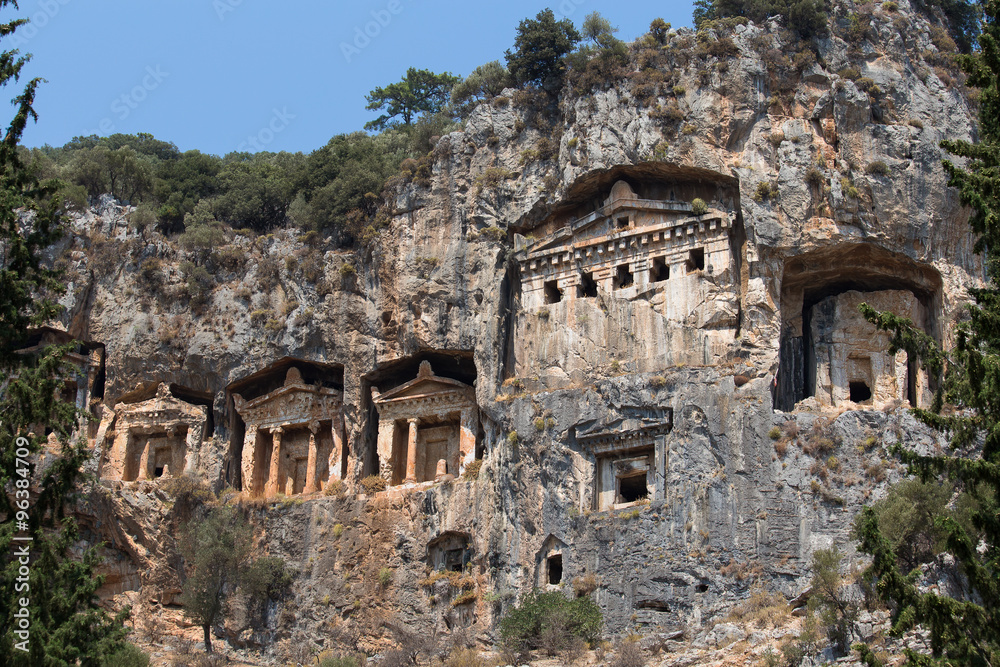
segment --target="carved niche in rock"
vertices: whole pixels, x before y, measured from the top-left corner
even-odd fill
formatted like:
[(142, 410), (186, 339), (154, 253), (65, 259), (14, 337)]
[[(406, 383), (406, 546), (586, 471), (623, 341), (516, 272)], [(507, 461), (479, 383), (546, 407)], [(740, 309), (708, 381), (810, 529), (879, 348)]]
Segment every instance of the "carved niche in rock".
[(570, 554), (568, 545), (562, 540), (555, 536), (550, 534), (543, 543), (536, 558), (537, 570), (537, 582), (540, 587), (551, 586), (558, 586), (563, 583), (565, 571), (568, 567)]
[(432, 570), (439, 571), (463, 572), (472, 559), (471, 536), (466, 533), (449, 531), (428, 543), (428, 564)]
[(313, 493), (324, 488), (325, 484), (342, 477), (343, 444), (342, 391), (305, 383), (299, 370), (292, 366), (288, 369), (283, 387), (248, 401), (237, 394), (233, 395), (236, 410), (246, 425), (245, 437), (242, 452), (242, 476), (244, 491), (251, 497)]
[(578, 440), (582, 447), (591, 453), (595, 461), (594, 506), (600, 511), (628, 506), (643, 501), (662, 500), (665, 496), (665, 482), (667, 462), (666, 436), (671, 432), (672, 422), (666, 422), (649, 425), (642, 425), (631, 428), (610, 430), (579, 436)]
[(806, 379), (815, 389), (814, 396), (821, 404), (837, 406), (850, 402), (880, 408), (892, 401), (909, 400), (919, 405), (931, 400), (926, 372), (914, 365), (908, 365), (906, 352), (889, 354), (889, 335), (876, 329), (859, 311), (859, 304), (866, 302), (878, 311), (890, 311), (915, 323), (919, 328), (926, 328), (926, 310), (911, 291), (903, 290), (882, 290), (870, 292), (849, 291), (823, 299), (810, 309), (810, 337), (811, 353), (806, 356), (814, 362), (806, 371), (813, 376)]
[(519, 256), (524, 307), (530, 310), (566, 300), (596, 297), (599, 290), (613, 296), (630, 297), (640, 290), (660, 282), (666, 290), (669, 281), (689, 282), (698, 279), (705, 270), (726, 270), (733, 263), (729, 235), (731, 221), (728, 213), (714, 208), (696, 216), (690, 202), (640, 199), (626, 182), (618, 181), (612, 188), (605, 204), (591, 213), (568, 223), (561, 229), (528, 247)]
[[(514, 376), (537, 378), (543, 388), (554, 389), (585, 382), (594, 368), (617, 362), (636, 372), (649, 372), (680, 363), (711, 365), (728, 359), (739, 322), (738, 240), (740, 236), (738, 211), (724, 210), (718, 201), (732, 194), (725, 182), (677, 185), (679, 196), (670, 182), (642, 182), (638, 195), (626, 181), (617, 181), (596, 211), (586, 204), (553, 213), (551, 217), (531, 230), (540, 237), (534, 242), (516, 237), (521, 289), (515, 329)], [(694, 205), (697, 194), (712, 198), (711, 206)]]
[[(103, 397), (104, 373), (104, 346), (98, 343), (78, 341), (66, 331), (52, 327), (42, 327), (29, 331), (26, 347), (17, 351), (23, 355), (31, 355), (43, 351), (45, 347), (72, 343), (76, 346), (65, 354), (64, 361), (64, 383), (59, 397), (64, 401), (74, 405), (78, 410), (98, 415), (91, 406)], [(86, 434), (92, 445), (97, 421), (93, 421), (88, 429), (88, 420), (82, 416), (77, 425), (78, 432)]]
[(373, 386), (372, 397), (379, 415), (377, 450), (380, 475), (392, 485), (433, 481), (443, 473), (458, 477), (475, 456), (478, 410), (473, 387), (453, 379), (435, 376), (429, 362), (425, 361), (420, 364), (417, 378), (384, 393), (380, 393)]
[(194, 470), (202, 441), (207, 436), (208, 408), (202, 405), (195, 405), (174, 397), (165, 383), (157, 385), (155, 397), (137, 403), (116, 405), (113, 411), (113, 421), (103, 441), (113, 443), (104, 454), (101, 474), (102, 478), (127, 482), (177, 476)]

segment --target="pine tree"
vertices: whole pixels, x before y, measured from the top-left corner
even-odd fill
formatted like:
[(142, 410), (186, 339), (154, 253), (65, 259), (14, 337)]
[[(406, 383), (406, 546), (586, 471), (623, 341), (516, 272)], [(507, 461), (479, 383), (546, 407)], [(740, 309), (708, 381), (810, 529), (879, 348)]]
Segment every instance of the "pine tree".
[(515, 51), (507, 50), (505, 54), (506, 62), (509, 70), (519, 84), (529, 84), (542, 87), (556, 87), (561, 80), (565, 69), (564, 58), (582, 38), (569, 19), (556, 20), (552, 9), (545, 9), (537, 14), (534, 20), (524, 19), (519, 24), (515, 41)]
[[(53, 347), (31, 356), (18, 354), (28, 330), (45, 323), (58, 312), (54, 298), (63, 288), (56, 272), (42, 265), (41, 252), (62, 234), (62, 220), (54, 184), (41, 184), (17, 151), (27, 121), (37, 118), (32, 105), (40, 79), (32, 79), (14, 100), (16, 112), (0, 143), (0, 489), (0, 665), (100, 665), (104, 658), (122, 647), (125, 634), (121, 617), (112, 620), (97, 604), (96, 591), (101, 581), (92, 574), (97, 561), (93, 550), (74, 560), (67, 553), (78, 537), (74, 520), (66, 515), (86, 452), (70, 440), (77, 418), (75, 407), (58, 399), (66, 375), (62, 364), (68, 347)], [(17, 82), (27, 58), (14, 51), (0, 52), (0, 87)], [(45, 443), (45, 427), (63, 443), (61, 455), (41, 469), (36, 455)], [(16, 20), (0, 24), (0, 40), (10, 37), (25, 20)], [(0, 0), (0, 10), (17, 6), (13, 0)]]
[[(940, 456), (923, 456), (897, 446), (896, 450), (911, 472), (925, 481), (944, 477), (960, 486), (975, 501), (969, 531), (948, 515), (939, 515), (934, 523), (946, 536), (946, 545), (967, 581), (967, 594), (960, 599), (917, 590), (917, 571), (904, 573), (888, 540), (880, 533), (875, 512), (866, 507), (857, 521), (862, 550), (874, 557), (870, 571), (879, 594), (891, 607), (895, 636), (919, 625), (930, 632), (932, 654), (928, 656), (906, 651), (909, 665), (949, 664), (981, 667), (1000, 664), (1000, 483), (1000, 112), (1000, 1), (990, 0), (984, 4), (984, 23), (979, 37), (980, 51), (960, 59), (972, 86), (980, 88), (980, 142), (946, 141), (941, 145), (967, 162), (963, 169), (948, 161), (943, 164), (951, 185), (959, 189), (961, 202), (972, 209), (970, 224), (977, 239), (976, 250), (985, 256), (987, 286), (969, 291), (975, 303), (968, 308), (969, 319), (957, 327), (955, 348), (945, 353), (930, 337), (914, 328), (910, 321), (863, 306), (867, 319), (892, 334), (891, 351), (906, 350), (912, 359), (919, 357), (932, 375), (941, 380), (932, 408), (913, 410), (918, 419), (950, 436), (950, 452)], [(871, 666), (879, 664), (869, 647), (858, 645), (863, 659)], [(958, 409), (942, 412), (945, 402)]]

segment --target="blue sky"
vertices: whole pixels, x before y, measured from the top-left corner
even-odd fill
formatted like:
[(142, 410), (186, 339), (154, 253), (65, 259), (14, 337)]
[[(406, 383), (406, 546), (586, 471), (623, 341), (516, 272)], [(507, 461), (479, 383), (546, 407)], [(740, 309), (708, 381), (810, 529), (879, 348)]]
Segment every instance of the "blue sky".
[(364, 95), (374, 87), (399, 80), (409, 66), (466, 75), (479, 64), (499, 58), (513, 43), (518, 22), (548, 6), (579, 26), (591, 11), (598, 11), (620, 29), (618, 36), (628, 41), (645, 32), (652, 18), (662, 17), (676, 28), (691, 23), (691, 3), (615, 2), (604, 0), (546, 0), (475, 3), (449, 1), (367, 0), (350, 3), (291, 0), (282, 3), (244, 0), (20, 0), (20, 14), (33, 20), (0, 45), (34, 55), (24, 74), (47, 78), (36, 99), (39, 122), (25, 131), (25, 145), (61, 145), (77, 135), (149, 132), (182, 148), (222, 155), (234, 150), (310, 151), (320, 147), (336, 134), (358, 130), (377, 115), (365, 110)]

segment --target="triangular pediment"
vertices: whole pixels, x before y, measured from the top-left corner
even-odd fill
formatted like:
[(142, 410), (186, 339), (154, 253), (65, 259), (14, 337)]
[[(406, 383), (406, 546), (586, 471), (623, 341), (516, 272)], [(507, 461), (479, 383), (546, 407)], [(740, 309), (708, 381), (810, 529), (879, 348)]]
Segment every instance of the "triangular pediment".
[(472, 390), (470, 386), (456, 380), (435, 376), (427, 378), (418, 378), (380, 395), (376, 401), (381, 402), (389, 400), (409, 398), (439, 393)]

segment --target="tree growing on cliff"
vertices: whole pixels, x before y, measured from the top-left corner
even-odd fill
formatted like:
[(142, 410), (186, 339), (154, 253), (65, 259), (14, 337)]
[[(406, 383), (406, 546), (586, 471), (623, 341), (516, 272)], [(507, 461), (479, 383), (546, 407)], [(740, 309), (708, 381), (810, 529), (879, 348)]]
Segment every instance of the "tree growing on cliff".
[[(121, 616), (113, 621), (98, 605), (95, 593), (102, 580), (93, 573), (98, 559), (92, 550), (75, 559), (69, 554), (78, 537), (74, 519), (66, 516), (87, 450), (70, 439), (76, 422), (76, 409), (58, 398), (66, 378), (63, 363), (66, 347), (51, 347), (33, 355), (18, 354), (28, 330), (43, 324), (58, 312), (54, 297), (64, 289), (57, 272), (44, 265), (41, 252), (61, 236), (63, 224), (56, 184), (40, 182), (33, 170), (22, 159), (17, 148), (28, 120), (37, 118), (32, 104), (41, 79), (30, 80), (14, 101), (16, 113), (0, 140), (0, 490), (0, 665), (96, 665), (122, 647), (125, 634)], [(7, 49), (0, 54), (0, 88), (17, 81), (27, 58)], [(46, 442), (44, 426), (61, 442), (61, 454), (41, 469), (37, 456)], [(9, 38), (24, 21), (16, 20), (0, 24), (0, 40)], [(0, 10), (18, 6), (11, 0), (0, 0)]]
[(804, 39), (827, 35), (828, 29), (827, 0), (697, 0), (694, 4), (693, 18), (696, 28), (700, 29), (713, 20), (727, 18), (744, 17), (761, 26), (771, 16), (780, 16), (785, 28), (794, 32)]
[(240, 510), (232, 506), (223, 505), (209, 508), (202, 517), (194, 519), (187, 524), (181, 535), (180, 548), (189, 571), (179, 598), (186, 615), (202, 627), (206, 652), (212, 653), (211, 628), (226, 617), (231, 597), (239, 591), (247, 595), (251, 603), (270, 597), (277, 597), (292, 580), (281, 560), (273, 557), (253, 558), (253, 532)]
[[(912, 359), (918, 357), (933, 374), (944, 378), (931, 409), (914, 409), (917, 418), (950, 436), (950, 450), (946, 455), (924, 456), (898, 446), (896, 450), (911, 472), (926, 481), (943, 477), (961, 487), (973, 502), (969, 518), (974, 534), (953, 517), (939, 513), (934, 524), (945, 536), (946, 547), (966, 579), (966, 594), (959, 599), (917, 589), (918, 570), (903, 572), (890, 542), (882, 535), (875, 510), (865, 507), (858, 521), (861, 548), (874, 558), (870, 569), (878, 594), (892, 607), (893, 633), (898, 635), (919, 625), (930, 631), (931, 656), (905, 651), (910, 665), (939, 664), (981, 666), (1000, 664), (1000, 508), (1000, 275), (1000, 49), (1000, 1), (990, 0), (984, 4), (984, 22), (977, 52), (960, 60), (969, 77), (969, 84), (980, 89), (980, 142), (945, 141), (943, 147), (966, 161), (965, 169), (945, 160), (950, 185), (959, 188), (961, 202), (972, 209), (970, 223), (977, 240), (975, 248), (985, 256), (987, 286), (969, 291), (975, 303), (968, 308), (968, 319), (956, 327), (955, 348), (946, 352), (908, 320), (862, 306), (865, 316), (878, 327), (891, 333), (891, 350), (906, 350)], [(864, 660), (873, 667), (879, 662), (866, 646), (857, 646)], [(944, 402), (960, 409), (942, 412)]]
[(528, 84), (544, 87), (557, 84), (561, 80), (564, 69), (563, 59), (582, 38), (569, 19), (556, 20), (552, 9), (545, 9), (537, 14), (535, 19), (525, 19), (520, 22), (515, 40), (515, 51), (507, 50), (505, 56), (509, 71), (519, 84)]
[(368, 104), (366, 108), (371, 111), (385, 111), (380, 117), (365, 124), (365, 130), (381, 131), (399, 123), (397, 119), (401, 119), (403, 126), (410, 127), (419, 115), (433, 115), (441, 111), (448, 103), (452, 89), (461, 79), (447, 72), (437, 74), (425, 69), (418, 69), (410, 67), (401, 81), (373, 89), (366, 97)]

